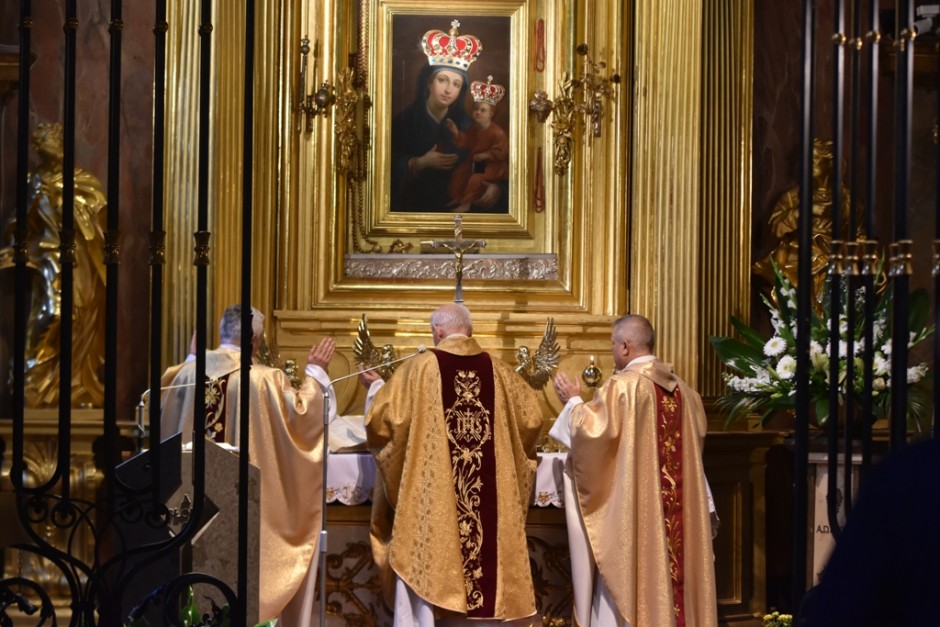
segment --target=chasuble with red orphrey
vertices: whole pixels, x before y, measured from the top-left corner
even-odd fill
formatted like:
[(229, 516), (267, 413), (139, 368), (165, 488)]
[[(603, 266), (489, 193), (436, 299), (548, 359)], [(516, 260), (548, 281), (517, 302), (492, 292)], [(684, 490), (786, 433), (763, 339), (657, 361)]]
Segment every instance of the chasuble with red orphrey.
[(678, 387), (670, 394), (658, 384), (655, 388), (657, 400), (657, 434), (659, 446), (660, 480), (669, 563), (669, 571), (672, 583), (673, 600), (676, 618), (676, 627), (685, 627), (684, 596), (684, 584), (682, 498), (682, 465), (681, 392)]
[(571, 449), (569, 456), (584, 526), (598, 571), (621, 617), (635, 627), (714, 627), (718, 623), (710, 517), (701, 455), (707, 423), (700, 396), (675, 375), (671, 365), (657, 360), (632, 364), (603, 384), (592, 401), (575, 406), (571, 414)]
[(492, 363), (486, 353), (469, 356), (458, 356), (434, 349), (442, 379), (442, 399), (452, 467), (467, 600), (468, 617), (494, 617), (496, 574), (497, 570), (496, 533), (497, 514), (496, 467), (492, 431), (492, 420), (494, 396)]
[(387, 603), (393, 607), (395, 575), (418, 596), (435, 607), (440, 618), (459, 616), (512, 620), (534, 615), (536, 608), (525, 534), (525, 523), (537, 461), (535, 448), (543, 423), (535, 393), (509, 365), (486, 354), (472, 338), (457, 336), (443, 339), (434, 350), (405, 362), (379, 391), (366, 418), (367, 439), (379, 471), (373, 498), (371, 537), (374, 559), (382, 572)]

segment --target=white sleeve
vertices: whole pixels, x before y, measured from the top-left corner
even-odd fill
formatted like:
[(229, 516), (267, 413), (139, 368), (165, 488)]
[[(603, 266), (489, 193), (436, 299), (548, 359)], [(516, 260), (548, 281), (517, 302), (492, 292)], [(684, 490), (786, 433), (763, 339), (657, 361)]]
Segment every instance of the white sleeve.
[(570, 432), (570, 415), (574, 407), (584, 402), (580, 396), (573, 396), (568, 400), (549, 432), (549, 436), (561, 444), (569, 448), (571, 443)]
[(365, 401), (363, 414), (366, 415), (368, 414), (375, 397), (378, 392), (385, 383), (383, 379), (379, 378), (372, 383), (369, 387)]
[(329, 410), (329, 414), (328, 419), (329, 423), (333, 423), (337, 416), (337, 411), (335, 394), (333, 388), (329, 387), (331, 382), (328, 375), (324, 369), (318, 365), (308, 363), (305, 368), (305, 374), (315, 380), (320, 386), (321, 390), (327, 390), (326, 395), (329, 400), (328, 404)]
[(717, 513), (711, 489), (707, 478), (705, 478), (705, 482), (708, 506), (710, 518), (711, 534), (713, 540), (717, 537), (719, 529), (721, 525), (721, 521)]

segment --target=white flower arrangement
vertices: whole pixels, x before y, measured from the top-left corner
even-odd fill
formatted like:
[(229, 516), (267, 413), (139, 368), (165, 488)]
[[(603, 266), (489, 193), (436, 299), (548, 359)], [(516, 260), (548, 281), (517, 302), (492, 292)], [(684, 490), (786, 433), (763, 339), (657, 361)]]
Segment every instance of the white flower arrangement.
[[(742, 338), (712, 337), (711, 342), (719, 358), (730, 370), (723, 375), (729, 392), (718, 401), (728, 411), (728, 423), (745, 414), (761, 414), (763, 424), (776, 412), (795, 408), (797, 340), (796, 289), (777, 268), (776, 304), (767, 297), (761, 296), (769, 312), (774, 332), (769, 339), (732, 316), (732, 322)], [(890, 408), (892, 338), (890, 319), (891, 290), (884, 290), (875, 307), (872, 343), (873, 383), (870, 401), (875, 419), (887, 416)], [(839, 403), (844, 403), (849, 349), (855, 373), (853, 389), (855, 396), (861, 402), (866, 345), (863, 334), (865, 289), (860, 287), (854, 294), (855, 309), (854, 328), (850, 334), (846, 305), (847, 288), (843, 287), (839, 316), (838, 367)], [(818, 424), (824, 424), (829, 415), (831, 346), (828, 298), (823, 301), (824, 316), (810, 315), (810, 392)], [(926, 362), (907, 368), (908, 398), (908, 416), (917, 428), (928, 410), (929, 398), (925, 386), (928, 367)], [(926, 323), (929, 307), (926, 292), (919, 290), (911, 294), (908, 349), (929, 338), (935, 329)], [(844, 287), (847, 281), (839, 279)]]

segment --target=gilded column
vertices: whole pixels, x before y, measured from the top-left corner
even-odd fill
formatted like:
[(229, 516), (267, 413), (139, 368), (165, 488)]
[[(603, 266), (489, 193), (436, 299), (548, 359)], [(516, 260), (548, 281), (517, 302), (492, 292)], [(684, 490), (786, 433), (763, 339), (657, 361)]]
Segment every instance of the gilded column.
[[(212, 183), (214, 190), (215, 210), (211, 228), (213, 232), (211, 244), (212, 264), (210, 273), (215, 279), (215, 289), (210, 299), (209, 320), (216, 320), (225, 306), (241, 300), (241, 249), (242, 177), (247, 174), (242, 171), (242, 143), (244, 107), (244, 40), (245, 24), (243, 7), (239, 4), (216, 3), (216, 19), (213, 58), (215, 69), (213, 80), (217, 96), (213, 100), (212, 124), (215, 176)], [(263, 14), (266, 3), (261, 3), (259, 14)], [(263, 29), (257, 28), (256, 33), (262, 37)], [(256, 259), (261, 259), (260, 251), (255, 251)], [(263, 50), (263, 43), (259, 42), (258, 50)], [(253, 300), (257, 303), (257, 297), (253, 292)]]
[(631, 280), (630, 311), (648, 316), (658, 331), (657, 355), (675, 364), (678, 371), (694, 386), (699, 384), (700, 338), (699, 301), (702, 296), (700, 265), (700, 185), (702, 73), (701, 46), (703, 11), (701, 0), (644, 0), (636, 3), (635, 24), (634, 134), (632, 147), (633, 173), (630, 270)]
[[(627, 252), (630, 248), (628, 225), (628, 165), (631, 161), (629, 134), (633, 97), (630, 88), (630, 69), (632, 64), (631, 15), (622, 2), (599, 2), (582, 7), (583, 35), (577, 37), (576, 42), (586, 41), (594, 62), (605, 63), (608, 75), (618, 74), (622, 81), (614, 87), (612, 98), (604, 103), (601, 137), (593, 137), (588, 120), (582, 120), (581, 148), (584, 154), (576, 180), (576, 208), (591, 207), (604, 208), (589, 213), (583, 240), (592, 243), (589, 249), (577, 249), (572, 262), (581, 268), (589, 289), (585, 291), (585, 303), (592, 312), (602, 316), (621, 315), (628, 301), (626, 268), (628, 264)], [(574, 76), (580, 75), (582, 56), (574, 57)], [(591, 255), (603, 255), (603, 263), (589, 263)]]
[(699, 391), (706, 398), (720, 396), (724, 390), (720, 365), (709, 343), (711, 335), (733, 335), (730, 314), (747, 321), (750, 317), (752, 156), (753, 0), (706, 0), (704, 9), (703, 62), (704, 94), (702, 116), (702, 242), (700, 279), (703, 287), (699, 305), (701, 333), (699, 339)]
[[(280, 210), (277, 233), (280, 242), (277, 272), (277, 308), (282, 309), (308, 311), (331, 282), (329, 258), (331, 251), (317, 249), (319, 242), (330, 241), (325, 234), (334, 228), (345, 228), (334, 212), (340, 190), (334, 185), (333, 110), (313, 118), (311, 131), (307, 133), (305, 120), (297, 118), (296, 104), (302, 93), (314, 93), (325, 80), (335, 87), (335, 78), (347, 62), (347, 53), (356, 50), (358, 10), (358, 0), (333, 1), (317, 0), (301, 4), (289, 22), (298, 26), (291, 35), (289, 50), (284, 53), (281, 70), (282, 94), (290, 93), (291, 101), (283, 106), (284, 115), (280, 123), (284, 149), (279, 156), (282, 174), (280, 185)], [(303, 37), (309, 38), (311, 51), (308, 57), (307, 85), (300, 85), (300, 42)]]
[(282, 10), (280, 3), (256, 3), (254, 86), (254, 160), (251, 174), (243, 171), (245, 11), (242, 5), (225, 5), (218, 12), (215, 85), (217, 90), (213, 113), (216, 174), (214, 182), (216, 203), (212, 253), (216, 280), (211, 318), (215, 320), (227, 306), (241, 300), (242, 177), (253, 175), (252, 203), (252, 304), (268, 314), (275, 307), (274, 290), (278, 211), (278, 166), (280, 118), (285, 106), (289, 109), (289, 90), (282, 90), (279, 72), (283, 58), (290, 48), (290, 38), (281, 37)]
[[(162, 353), (169, 364), (180, 361), (188, 351), (190, 339), (195, 327), (195, 279), (193, 234), (196, 230), (197, 179), (198, 107), (198, 77), (199, 67), (198, 40), (199, 4), (184, 0), (170, 0), (167, 7), (169, 29), (167, 35), (167, 85), (176, 87), (166, 92), (165, 184), (166, 278), (164, 285), (164, 310), (172, 313), (164, 317)], [(212, 201), (210, 197), (210, 214), (212, 210)]]
[[(194, 326), (194, 302), (193, 233), (196, 229), (196, 146), (198, 133), (198, 7), (189, 1), (173, 0), (168, 8), (169, 21), (167, 83), (177, 87), (167, 91), (166, 214), (168, 278), (164, 290), (164, 354), (168, 364), (177, 362), (187, 353)], [(241, 300), (241, 226), (243, 165), (242, 161), (244, 106), (244, 52), (245, 18), (244, 7), (218, 3), (214, 11), (213, 38), (213, 99), (210, 171), (210, 250), (209, 294), (210, 346), (215, 343), (215, 321), (227, 305)], [(284, 118), (289, 116), (288, 90), (284, 89), (281, 71), (291, 40), (283, 31), (285, 8), (278, 3), (258, 3), (256, 8), (255, 111), (254, 126), (253, 247), (252, 303), (268, 313), (275, 305), (276, 250), (279, 200), (282, 194), (278, 184), (278, 159), (283, 149), (280, 140)]]

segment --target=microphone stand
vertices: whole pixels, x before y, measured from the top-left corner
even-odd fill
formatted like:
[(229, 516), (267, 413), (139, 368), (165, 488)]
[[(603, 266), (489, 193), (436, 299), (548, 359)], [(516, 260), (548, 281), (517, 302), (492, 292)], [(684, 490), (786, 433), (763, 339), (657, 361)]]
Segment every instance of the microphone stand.
[(327, 528), (327, 478), (329, 447), (329, 408), (330, 398), (329, 391), (335, 384), (347, 379), (358, 377), (361, 373), (368, 372), (410, 359), (427, 351), (425, 345), (419, 345), (412, 354), (355, 372), (332, 380), (326, 385), (319, 383), (323, 397), (323, 451), (322, 474), (322, 504), (321, 527), (319, 539), (319, 593), (320, 598), (319, 609), (321, 626), (326, 625), (326, 574), (328, 533)]
[[(146, 410), (146, 405), (151, 393), (151, 389), (147, 388), (141, 395), (137, 408), (137, 422), (135, 428), (137, 433), (138, 445), (138, 450), (143, 450), (143, 442), (149, 433), (149, 423), (145, 426), (144, 421)], [(159, 388), (161, 392), (165, 390), (189, 387), (195, 387), (195, 381), (190, 383), (178, 384), (166, 386)]]

